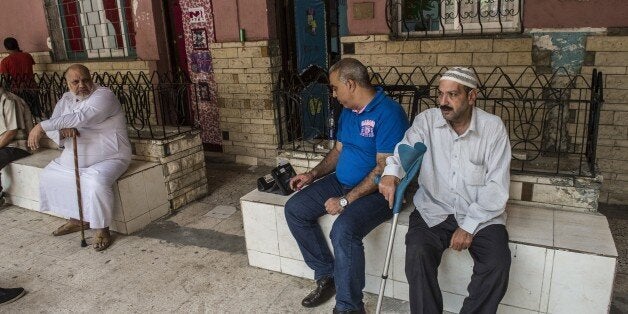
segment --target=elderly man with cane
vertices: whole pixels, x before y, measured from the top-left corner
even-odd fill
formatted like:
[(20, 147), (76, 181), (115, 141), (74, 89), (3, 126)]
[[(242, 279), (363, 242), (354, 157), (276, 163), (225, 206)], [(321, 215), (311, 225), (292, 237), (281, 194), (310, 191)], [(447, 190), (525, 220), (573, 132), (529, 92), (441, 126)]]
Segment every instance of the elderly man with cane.
[[(69, 67), (65, 74), (69, 90), (58, 102), (50, 119), (37, 124), (29, 134), (28, 144), (31, 149), (37, 149), (43, 133), (64, 148), (60, 157), (52, 161), (43, 171), (40, 178), (40, 210), (51, 211), (71, 219), (52, 233), (55, 237), (91, 228), (96, 230), (93, 243), (93, 247), (97, 252), (108, 248), (112, 241), (109, 231), (114, 204), (113, 185), (116, 181), (127, 169), (131, 159), (131, 148), (127, 133), (125, 115), (118, 100), (113, 92), (107, 88), (99, 86), (93, 83), (88, 69), (84, 65), (76, 64)], [(75, 174), (74, 149), (77, 153), (79, 171)], [(81, 216), (86, 219), (83, 225)], [(78, 195), (75, 187), (81, 191)]]

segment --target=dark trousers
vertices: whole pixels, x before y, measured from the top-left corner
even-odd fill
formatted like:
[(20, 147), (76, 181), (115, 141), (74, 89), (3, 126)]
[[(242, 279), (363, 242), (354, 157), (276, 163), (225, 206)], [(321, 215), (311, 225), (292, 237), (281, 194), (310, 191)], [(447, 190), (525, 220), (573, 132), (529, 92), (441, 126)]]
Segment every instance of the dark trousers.
[(330, 234), (331, 241), (334, 251), (334, 257), (330, 252), (325, 237), (318, 224), (317, 218), (327, 214), (324, 204), (329, 198), (345, 195), (349, 190), (341, 185), (334, 172), (310, 185), (290, 198), (285, 206), (285, 214), (289, 229), (297, 242), (306, 264), (314, 270), (316, 280), (326, 276), (333, 276), (336, 288), (336, 309), (341, 311), (350, 310), (359, 310), (363, 308), (363, 291), (365, 284), (365, 264), (364, 249), (362, 240), (371, 230), (392, 217), (392, 213), (383, 195), (377, 192), (361, 197), (347, 206), (334, 222)]
[[(28, 152), (19, 148), (11, 147), (3, 147), (5, 148), (0, 148), (0, 170), (2, 169), (8, 164), (13, 161), (27, 156), (30, 155)], [(2, 185), (0, 180), (0, 193), (2, 190)]]
[[(430, 229), (416, 210), (410, 216), (409, 228), (406, 237), (406, 253), (405, 270), (409, 285), (410, 304), (412, 313), (425, 313), (430, 314), (443, 312), (443, 301), (437, 277), (439, 267), (443, 253), (449, 246), (451, 238), (458, 225), (453, 215), (448, 216), (446, 220)], [(474, 236), (469, 251), (474, 262), (473, 272), (470, 283), (467, 289), (469, 296), (465, 299), (460, 313), (496, 313), (498, 305), (507, 290), (511, 257), (508, 245), (508, 236), (505, 225), (488, 225), (482, 229)]]

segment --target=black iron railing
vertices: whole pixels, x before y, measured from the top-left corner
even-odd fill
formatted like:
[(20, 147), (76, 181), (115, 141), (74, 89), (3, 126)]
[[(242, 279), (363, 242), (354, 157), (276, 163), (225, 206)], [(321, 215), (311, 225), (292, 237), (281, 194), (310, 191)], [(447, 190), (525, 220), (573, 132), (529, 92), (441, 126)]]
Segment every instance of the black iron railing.
[[(502, 118), (509, 133), (513, 153), (512, 172), (553, 174), (571, 176), (596, 176), (595, 157), (600, 108), (603, 102), (602, 83), (602, 74), (595, 71), (591, 79), (578, 75), (573, 75), (562, 69), (548, 75), (536, 73), (533, 68), (527, 68), (519, 75), (509, 75), (500, 68), (495, 68), (492, 72), (478, 75), (480, 81), (479, 94), (475, 106)], [(283, 75), (275, 93), (280, 149), (310, 152), (327, 149), (340, 108), (329, 92), (313, 91), (302, 77)], [(372, 83), (380, 86), (403, 106), (411, 121), (417, 113), (438, 106), (436, 98), (439, 78), (446, 68), (442, 68), (438, 73), (427, 73), (420, 66), (408, 72), (401, 72), (395, 67), (376, 73), (369, 67)], [(329, 107), (327, 111), (311, 110), (308, 99), (313, 98), (313, 94)], [(324, 73), (318, 73), (316, 77), (317, 84), (324, 84), (326, 80)]]
[(454, 0), (386, 0), (386, 14), (388, 27), (394, 36), (409, 37), (420, 37), (462, 35), (476, 35), (518, 33), (523, 30), (522, 25), (523, 0), (464, 0), (460, 1)]
[[(130, 131), (129, 135), (136, 138), (153, 139), (163, 139), (192, 130), (199, 127), (198, 108), (198, 97), (196, 85), (191, 82), (183, 73), (160, 73), (154, 72), (149, 75), (142, 72), (135, 74), (130, 72), (98, 73), (94, 72), (91, 77), (96, 84), (110, 88), (117, 96), (126, 114), (127, 122)], [(29, 105), (36, 121), (41, 121), (50, 117), (56, 103), (68, 89), (65, 79), (60, 73), (48, 73), (36, 74), (32, 77), (9, 78), (5, 76), (0, 76), (0, 83), (24, 99)]]

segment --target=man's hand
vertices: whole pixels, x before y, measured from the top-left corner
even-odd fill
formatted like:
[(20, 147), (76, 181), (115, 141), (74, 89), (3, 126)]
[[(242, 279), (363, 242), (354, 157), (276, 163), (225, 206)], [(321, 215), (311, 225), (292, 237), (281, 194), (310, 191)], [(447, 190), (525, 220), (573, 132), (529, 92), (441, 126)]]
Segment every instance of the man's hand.
[(44, 133), (44, 132), (40, 124), (36, 124), (30, 132), (28, 138), (27, 142), (27, 146), (32, 150), (35, 150), (39, 148), (39, 142)]
[(471, 244), (473, 237), (473, 235), (458, 227), (452, 236), (450, 244), (450, 248), (459, 251), (465, 250), (469, 248)]
[(80, 134), (76, 128), (65, 128), (59, 130), (60, 134), (62, 137), (63, 138), (68, 138), (76, 136), (79, 137), (80, 135)]
[(291, 179), (289, 184), (291, 189), (295, 191), (301, 190), (303, 187), (309, 184), (313, 181), (314, 177), (314, 176), (311, 172), (307, 172), (302, 174), (297, 175), (292, 178)]
[(333, 198), (329, 198), (325, 203), (325, 208), (328, 214), (332, 215), (336, 215), (342, 213), (343, 209), (340, 205), (340, 197), (335, 197)]
[(396, 187), (400, 180), (396, 177), (391, 175), (387, 175), (380, 178), (379, 187), (379, 191), (385, 198), (389, 203), (389, 208), (393, 208)]

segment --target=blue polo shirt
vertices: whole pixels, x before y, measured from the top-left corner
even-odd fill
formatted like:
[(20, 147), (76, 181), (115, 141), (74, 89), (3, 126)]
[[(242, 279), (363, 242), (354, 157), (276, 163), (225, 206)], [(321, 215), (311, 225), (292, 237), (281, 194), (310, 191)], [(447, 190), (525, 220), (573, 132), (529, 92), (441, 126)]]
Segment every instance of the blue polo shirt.
[(342, 143), (342, 149), (336, 167), (336, 175), (340, 183), (349, 188), (353, 187), (360, 183), (376, 166), (376, 153), (388, 153), (392, 154), (397, 143), (401, 141), (402, 137), (409, 126), (408, 119), (404, 110), (398, 103), (385, 95), (382, 89), (378, 87), (375, 97), (371, 101), (359, 114), (345, 107), (340, 114), (337, 133), (337, 140)]

